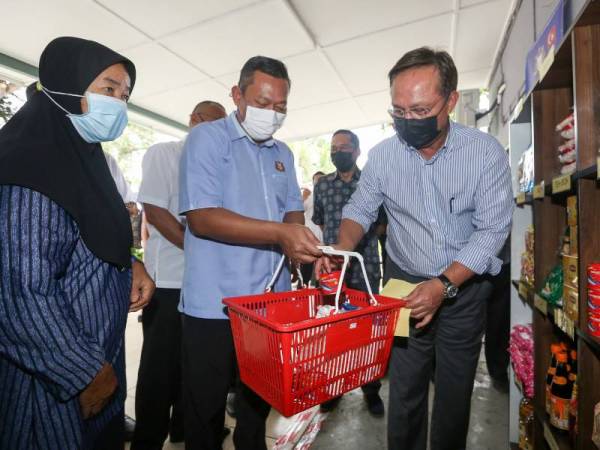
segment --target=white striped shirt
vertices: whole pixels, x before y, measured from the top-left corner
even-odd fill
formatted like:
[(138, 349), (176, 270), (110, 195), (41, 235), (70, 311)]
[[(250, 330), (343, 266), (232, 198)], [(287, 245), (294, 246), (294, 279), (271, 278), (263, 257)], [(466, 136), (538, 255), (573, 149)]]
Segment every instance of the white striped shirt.
[(501, 270), (502, 260), (497, 257), (509, 233), (514, 205), (509, 164), (506, 152), (497, 140), (489, 134), (451, 122), (450, 130), (444, 146), (428, 162), (416, 151), (394, 136), (382, 141), (371, 150), (357, 189), (344, 209), (342, 217), (359, 223), (365, 231), (376, 220), (379, 206), (383, 203), (389, 220), (386, 249), (391, 259), (404, 271), (415, 276), (431, 278), (440, 274), (455, 260), (478, 274), (489, 273), (495, 275)]

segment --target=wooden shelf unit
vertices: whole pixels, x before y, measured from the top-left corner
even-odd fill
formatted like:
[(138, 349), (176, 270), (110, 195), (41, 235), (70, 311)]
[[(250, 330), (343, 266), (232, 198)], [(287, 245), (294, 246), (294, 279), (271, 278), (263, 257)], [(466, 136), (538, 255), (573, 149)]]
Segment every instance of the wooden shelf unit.
[[(600, 2), (591, 1), (572, 27), (568, 30), (549, 70), (530, 95), (532, 116), (532, 129), (536, 186), (543, 181), (545, 186), (543, 199), (521, 198), (521, 204), (531, 205), (535, 236), (534, 256), (535, 264), (535, 279), (534, 292), (541, 291), (545, 279), (554, 266), (560, 263), (559, 246), (567, 225), (566, 200), (568, 195), (576, 195), (578, 204), (579, 316), (572, 339), (555, 325), (555, 308), (543, 311), (535, 307), (533, 291), (522, 297), (531, 306), (534, 338), (534, 401), (535, 420), (534, 449), (558, 448), (565, 449), (597, 450), (591, 439), (594, 405), (600, 401), (600, 340), (587, 334), (587, 264), (600, 261), (600, 184), (597, 180), (600, 143)], [(550, 360), (550, 344), (559, 340), (570, 341), (578, 352), (578, 436), (574, 447), (569, 439), (549, 426), (545, 408), (545, 379)], [(553, 194), (552, 181), (560, 175), (560, 164), (557, 157), (557, 147), (563, 142), (554, 127), (570, 113), (572, 107), (575, 113), (577, 155), (577, 171), (570, 176), (571, 188), (559, 194)], [(519, 282), (512, 282), (517, 289)], [(523, 239), (520, 235), (512, 239)]]

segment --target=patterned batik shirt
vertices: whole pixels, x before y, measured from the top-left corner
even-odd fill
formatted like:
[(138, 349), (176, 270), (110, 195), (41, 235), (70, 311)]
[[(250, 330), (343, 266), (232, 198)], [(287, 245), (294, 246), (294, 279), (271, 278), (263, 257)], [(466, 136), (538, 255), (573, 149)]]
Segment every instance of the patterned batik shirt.
[[(323, 240), (326, 245), (336, 244), (338, 240), (338, 233), (342, 217), (342, 210), (356, 189), (361, 173), (357, 168), (349, 182), (344, 182), (336, 172), (326, 175), (319, 180), (314, 189), (314, 211), (312, 219), (314, 223), (323, 227)], [(380, 270), (380, 258), (378, 248), (378, 241), (375, 229), (380, 223), (384, 223), (382, 216), (383, 212), (381, 210), (378, 219), (369, 229), (355, 249), (363, 256), (367, 273), (372, 289), (377, 292), (381, 275)], [(360, 266), (356, 260), (351, 265), (346, 281), (349, 287), (364, 290), (364, 279)]]

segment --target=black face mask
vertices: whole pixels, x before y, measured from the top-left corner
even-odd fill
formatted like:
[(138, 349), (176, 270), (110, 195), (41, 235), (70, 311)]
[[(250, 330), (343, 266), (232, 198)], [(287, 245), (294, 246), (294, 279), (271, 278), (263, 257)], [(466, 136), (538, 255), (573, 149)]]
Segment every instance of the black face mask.
[(353, 153), (338, 151), (332, 155), (332, 161), (334, 165), (341, 173), (348, 172), (352, 169), (355, 163), (353, 156)]
[(430, 144), (439, 136), (442, 131), (437, 129), (437, 115), (421, 119), (409, 119), (393, 117), (395, 129), (399, 138), (415, 149), (420, 149), (425, 147)]

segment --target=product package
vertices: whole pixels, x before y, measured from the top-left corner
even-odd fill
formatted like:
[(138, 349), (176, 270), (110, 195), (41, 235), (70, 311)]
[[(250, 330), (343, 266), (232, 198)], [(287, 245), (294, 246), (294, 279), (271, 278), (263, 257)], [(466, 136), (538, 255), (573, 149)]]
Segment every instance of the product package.
[(532, 398), (534, 393), (533, 378), (533, 370), (534, 366), (533, 359), (533, 334), (531, 324), (526, 325), (516, 325), (512, 328), (510, 336), (509, 349), (510, 356), (516, 383), (522, 386), (522, 390), (525, 397)]
[(596, 337), (600, 337), (600, 263), (594, 263), (589, 265), (587, 270), (588, 274), (588, 333)]
[(559, 145), (557, 149), (558, 159), (561, 165), (560, 172), (562, 175), (573, 173), (576, 169), (577, 153), (575, 139), (574, 140), (575, 134), (574, 113), (571, 113), (562, 121), (556, 126), (556, 130), (559, 134), (563, 141), (561, 145)]

